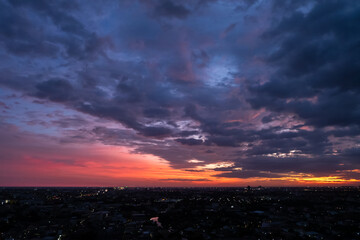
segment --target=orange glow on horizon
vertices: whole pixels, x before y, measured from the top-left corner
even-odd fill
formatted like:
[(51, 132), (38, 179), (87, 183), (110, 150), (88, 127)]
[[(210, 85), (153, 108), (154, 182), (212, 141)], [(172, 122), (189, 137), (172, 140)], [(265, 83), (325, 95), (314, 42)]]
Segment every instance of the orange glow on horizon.
[[(341, 184), (346, 185), (359, 183), (360, 181), (355, 179), (344, 179), (339, 176), (316, 177), (310, 174), (298, 174), (292, 173), (284, 174), (279, 178), (235, 178), (217, 177), (218, 174), (225, 173), (225, 171), (216, 171), (217, 168), (227, 167), (231, 167), (235, 164), (231, 162), (220, 162), (202, 165), (198, 161), (199, 165), (189, 169), (177, 169), (172, 167), (169, 162), (151, 154), (143, 154), (133, 153), (132, 148), (120, 146), (105, 145), (98, 143), (89, 145), (76, 145), (66, 146), (66, 149), (56, 149), (56, 155), (50, 150), (41, 153), (37, 152), (24, 154), (20, 160), (9, 162), (5, 170), (3, 169), (1, 175), (1, 181), (2, 185), (13, 186), (39, 186), (47, 184), (49, 186), (122, 186), (120, 185), (153, 187), (160, 186), (244, 186), (250, 185), (275, 186), (325, 185), (337, 185)], [(235, 170), (242, 171), (241, 167)], [(357, 172), (360, 170), (349, 170)]]

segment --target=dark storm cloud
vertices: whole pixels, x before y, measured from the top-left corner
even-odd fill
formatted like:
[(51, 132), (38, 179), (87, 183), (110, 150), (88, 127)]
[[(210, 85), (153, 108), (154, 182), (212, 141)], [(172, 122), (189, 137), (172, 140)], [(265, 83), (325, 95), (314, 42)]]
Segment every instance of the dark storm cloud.
[(159, 137), (170, 136), (172, 132), (171, 129), (164, 127), (143, 127), (140, 132), (146, 136), (153, 137)]
[(160, 118), (169, 116), (170, 114), (169, 110), (160, 108), (148, 108), (150, 109), (146, 109), (142, 112), (144, 112), (144, 116), (151, 118)]
[(156, 5), (155, 10), (155, 14), (160, 16), (173, 18), (183, 18), (187, 17), (190, 13), (190, 10), (188, 9), (184, 6), (180, 4), (176, 1), (166, 0), (162, 0)]
[(20, 0), (16, 0), (14, 1), (9, 1), (9, 3), (16, 7), (28, 7), (42, 14), (49, 16), (54, 23), (62, 30), (70, 33), (79, 35), (86, 34), (83, 24), (77, 20), (71, 15), (66, 12), (79, 8), (75, 2), (71, 3), (67, 3), (63, 2), (54, 3), (42, 0), (36, 1), (35, 2)]
[[(348, 175), (348, 179), (350, 178), (349, 171), (354, 168), (359, 168), (360, 164), (359, 164), (356, 156), (349, 157), (344, 154), (335, 156), (329, 155), (325, 155), (314, 157), (288, 156), (286, 157), (269, 157), (265, 156), (253, 157), (248, 157), (239, 161), (239, 165), (234, 167), (217, 169), (215, 170), (224, 172), (213, 176), (240, 178), (265, 177), (266, 178), (278, 178), (286, 176), (290, 173), (312, 174), (317, 177), (322, 177), (331, 175), (334, 176), (339, 176)], [(353, 174), (351, 178), (359, 179), (359, 175)], [(238, 170), (239, 167), (243, 170)]]
[(126, 109), (119, 107), (115, 105), (111, 106), (105, 105), (83, 105), (77, 110), (96, 116), (106, 118), (111, 120), (115, 120), (123, 124), (127, 127), (137, 130), (139, 134), (150, 137), (163, 137), (171, 135), (171, 129), (164, 127), (160, 127), (146, 126), (138, 122), (131, 112)]
[(187, 139), (176, 139), (176, 141), (181, 143), (185, 145), (200, 145), (204, 142), (203, 141), (198, 139), (189, 138)]
[(354, 137), (360, 135), (360, 127), (355, 125), (351, 125), (347, 127), (342, 129), (338, 129), (330, 131), (329, 132), (330, 135), (334, 135), (336, 137), (342, 137), (349, 136)]
[(249, 170), (247, 171), (239, 171), (227, 172), (215, 175), (214, 176), (218, 177), (237, 178), (243, 178), (243, 179), (256, 177), (273, 178), (277, 178), (281, 177), (281, 175), (269, 172), (264, 172)]
[(198, 131), (183, 131), (178, 134), (178, 135), (182, 137), (187, 137), (193, 135), (197, 135), (201, 133)]
[(328, 134), (322, 131), (312, 131), (312, 132), (301, 130), (297, 130), (297, 132), (290, 132), (276, 133), (280, 130), (277, 128), (266, 130), (258, 131), (258, 139), (262, 139), (262, 145), (254, 146), (246, 152), (250, 156), (267, 154), (276, 153), (288, 153), (292, 150), (298, 150), (302, 153), (309, 154), (321, 154), (325, 153), (327, 147), (331, 145), (328, 140)]
[(276, 157), (258, 157), (250, 158), (244, 161), (243, 165), (245, 169), (261, 171), (269, 171), (277, 173), (298, 172), (305, 173), (309, 173), (318, 175), (320, 174), (325, 175), (330, 173), (334, 173), (338, 170), (346, 170), (349, 166), (343, 166), (339, 165), (342, 161), (340, 158), (332, 156), (324, 156), (316, 158), (311, 158), (304, 157), (295, 156), (291, 157), (286, 157), (282, 158)]
[(342, 154), (342, 155), (346, 157), (352, 157), (356, 158), (354, 157), (359, 158), (360, 156), (360, 148), (357, 148), (353, 147), (355, 148), (345, 149)]
[(335, 125), (346, 126), (350, 124), (359, 124), (360, 111), (359, 98), (360, 84), (359, 86), (360, 64), (357, 52), (360, 39), (359, 29), (360, 15), (360, 4), (347, 1), (325, 1), (316, 3), (307, 15), (297, 10), (284, 18), (263, 36), (266, 41), (279, 41), (278, 49), (269, 55), (265, 61), (277, 69), (276, 73), (272, 75), (269, 81), (261, 85), (255, 85), (250, 89), (255, 95), (248, 100), (256, 108), (265, 107), (271, 111), (280, 112), (289, 112), (297, 114), (309, 124), (319, 127)]
[(36, 85), (37, 90), (36, 96), (40, 97), (41, 98), (47, 98), (52, 101), (59, 102), (63, 102), (74, 99), (73, 90), (71, 84), (67, 81), (63, 79), (52, 79), (45, 82), (42, 82)]
[(183, 171), (192, 172), (205, 172), (205, 170), (201, 170), (191, 169), (186, 169)]
[[(185, 169), (216, 162), (232, 162), (244, 171), (230, 169), (220, 176), (241, 178), (258, 177), (277, 178), (279, 173), (302, 172), (317, 174), (335, 173), (357, 167), (360, 120), (360, 62), (358, 57), (360, 37), (360, 4), (355, 1), (192, 1), (123, 1), (101, 5), (95, 2), (4, 1), (0, 1), (0, 82), (1, 86), (18, 91), (23, 95), (44, 99), (43, 103), (56, 102), (74, 110), (121, 125), (128, 130), (101, 127), (73, 130), (63, 142), (85, 141), (86, 138), (106, 144), (133, 146), (135, 153), (149, 153), (167, 160), (172, 167)], [(51, 123), (64, 128), (86, 126), (86, 121), (63, 117)], [(195, 164), (189, 162), (192, 158), (203, 162)]]
[(234, 147), (238, 146), (236, 139), (228, 136), (226, 137), (219, 136), (216, 136), (209, 138), (209, 141), (217, 145), (217, 146), (226, 147)]
[(7, 50), (13, 54), (20, 55), (26, 54), (43, 55), (54, 55), (59, 50), (57, 46), (48, 42), (45, 42), (43, 38), (44, 36), (44, 32), (29, 21), (26, 16), (12, 7), (11, 7), (9, 3), (3, 0), (0, 4), (0, 40), (4, 45)]
[[(1, 13), (0, 38), (9, 52), (18, 55), (31, 55), (49, 57), (55, 57), (56, 55), (65, 53), (67, 56), (81, 59), (93, 57), (95, 54), (99, 54), (104, 48), (108, 47), (110, 43), (106, 37), (100, 38), (94, 33), (86, 29), (82, 22), (76, 19), (71, 13), (77, 10), (78, 8), (76, 3), (53, 2), (43, 1), (26, 1), (20, 0), (18, 1), (2, 1), (0, 9)], [(38, 15), (38, 18), (34, 17), (34, 13)], [(47, 24), (42, 26), (40, 24)], [(60, 31), (56, 32), (58, 28)]]

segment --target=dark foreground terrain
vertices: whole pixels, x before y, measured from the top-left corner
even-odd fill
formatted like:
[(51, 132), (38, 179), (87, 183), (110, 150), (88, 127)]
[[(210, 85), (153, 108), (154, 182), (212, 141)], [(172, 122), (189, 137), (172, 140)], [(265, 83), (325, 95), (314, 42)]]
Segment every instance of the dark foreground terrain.
[(46, 240), (57, 239), (178, 239), (296, 239), (360, 239), (360, 187), (320, 188), (159, 188), (122, 188), (0, 188), (0, 239), (42, 239)]

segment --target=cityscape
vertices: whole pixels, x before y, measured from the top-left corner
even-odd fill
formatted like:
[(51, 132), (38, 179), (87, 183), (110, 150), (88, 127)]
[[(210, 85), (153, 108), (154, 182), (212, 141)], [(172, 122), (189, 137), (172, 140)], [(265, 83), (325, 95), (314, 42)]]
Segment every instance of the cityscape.
[(0, 238), (5, 240), (20, 239), (62, 240), (69, 239), (172, 239), (184, 240), (221, 239), (227, 240), (240, 239), (342, 239), (360, 239), (360, 187), (296, 187), (270, 188), (248, 186), (240, 188), (130, 188), (126, 187), (94, 188), (0, 188)]

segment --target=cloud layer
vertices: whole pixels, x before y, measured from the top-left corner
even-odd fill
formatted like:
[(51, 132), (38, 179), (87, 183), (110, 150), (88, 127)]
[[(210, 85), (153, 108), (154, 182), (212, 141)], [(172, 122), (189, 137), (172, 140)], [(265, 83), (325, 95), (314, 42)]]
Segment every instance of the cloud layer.
[[(260, 179), (290, 179), (332, 177), (336, 179), (359, 180), (360, 158), (360, 61), (358, 55), (360, 44), (360, 3), (355, 1), (285, 1), (280, 4), (274, 1), (126, 1), (101, 3), (73, 1), (4, 1), (0, 1), (0, 85), (3, 92), (0, 105), (3, 116), (0, 121), (18, 127), (21, 131), (47, 135), (58, 138), (59, 144), (99, 142), (106, 145), (130, 147), (133, 154), (151, 154), (167, 161), (172, 168), (189, 172), (210, 171), (217, 178)], [(31, 116), (19, 116), (17, 105), (9, 106), (14, 101), (37, 101)], [(62, 107), (58, 116), (40, 117), (49, 104), (57, 104)], [(206, 179), (183, 178), (178, 177), (164, 178), (160, 181), (210, 181)], [(1, 162), (7, 162), (9, 153), (2, 147)], [(71, 161), (58, 159), (56, 163), (72, 163)], [(17, 114), (24, 122), (13, 120)], [(66, 111), (75, 113), (66, 117)]]

